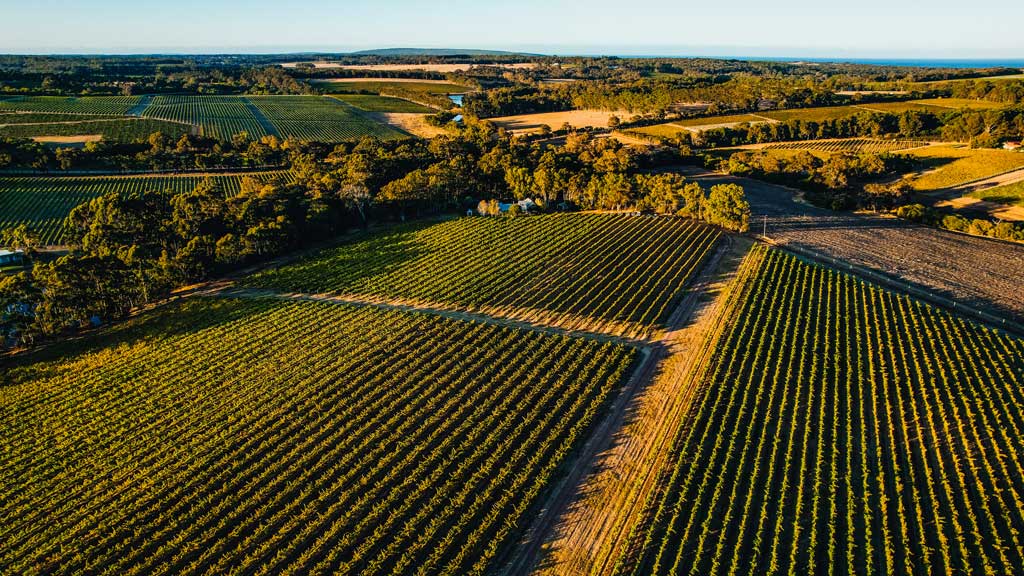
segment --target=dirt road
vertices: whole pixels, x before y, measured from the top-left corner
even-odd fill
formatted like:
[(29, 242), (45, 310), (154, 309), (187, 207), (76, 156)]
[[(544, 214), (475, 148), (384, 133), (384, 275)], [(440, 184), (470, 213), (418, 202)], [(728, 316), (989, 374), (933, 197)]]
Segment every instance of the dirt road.
[(707, 186), (723, 183), (738, 183), (745, 188), (753, 213), (751, 232), (761, 233), (767, 222), (767, 236), (780, 243), (799, 247), (839, 259), (910, 284), (934, 295), (1006, 316), (1019, 322), (1024, 319), (1024, 245), (953, 233), (880, 216), (829, 211), (795, 201), (791, 189), (755, 180), (718, 174), (695, 168), (686, 168), (679, 171)]

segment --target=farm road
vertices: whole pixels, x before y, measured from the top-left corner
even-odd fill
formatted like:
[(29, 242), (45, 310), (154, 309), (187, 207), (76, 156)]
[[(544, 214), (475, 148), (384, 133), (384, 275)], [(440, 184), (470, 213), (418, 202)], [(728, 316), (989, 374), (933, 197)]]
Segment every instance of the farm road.
[(458, 308), (439, 305), (410, 304), (396, 299), (369, 298), (358, 296), (296, 293), (283, 293), (270, 290), (225, 287), (195, 294), (200, 295), (230, 298), (270, 298), (284, 300), (298, 300), (330, 303), (360, 307), (371, 307), (388, 310), (425, 313), (457, 320), (469, 321), (543, 332), (551, 334), (586, 338), (603, 342), (613, 342), (645, 350), (658, 342), (613, 334), (564, 328), (556, 325), (466, 311)]
[(935, 296), (1001, 315), (1019, 322), (1024, 320), (1024, 245), (953, 233), (894, 219), (874, 215), (834, 212), (795, 201), (795, 190), (755, 180), (719, 174), (696, 168), (686, 167), (678, 171), (706, 186), (725, 183), (737, 183), (745, 188), (752, 209), (751, 232), (760, 233), (767, 217), (767, 236), (779, 244), (822, 254), (904, 282)]
[(248, 110), (267, 134), (280, 137), (281, 136), (277, 129), (269, 119), (247, 98), (241, 99)]

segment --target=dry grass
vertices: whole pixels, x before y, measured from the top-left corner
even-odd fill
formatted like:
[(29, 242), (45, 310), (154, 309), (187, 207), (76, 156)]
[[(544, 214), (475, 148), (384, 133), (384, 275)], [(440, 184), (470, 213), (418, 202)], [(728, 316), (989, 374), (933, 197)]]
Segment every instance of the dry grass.
[(89, 135), (55, 136), (40, 136), (32, 137), (32, 140), (42, 143), (51, 144), (83, 144), (89, 142), (97, 142), (102, 140), (102, 134), (91, 134)]
[(617, 116), (624, 121), (633, 115), (624, 111), (615, 112), (598, 110), (572, 110), (568, 111), (530, 114), (492, 118), (488, 120), (515, 133), (525, 133), (535, 131), (543, 125), (547, 125), (554, 130), (560, 129), (563, 124), (567, 123), (575, 128), (590, 127), (607, 128), (610, 116)]
[(426, 114), (412, 113), (402, 113), (385, 112), (372, 114), (380, 121), (400, 129), (416, 136), (429, 139), (439, 135), (448, 133), (442, 128), (430, 125), (424, 120)]

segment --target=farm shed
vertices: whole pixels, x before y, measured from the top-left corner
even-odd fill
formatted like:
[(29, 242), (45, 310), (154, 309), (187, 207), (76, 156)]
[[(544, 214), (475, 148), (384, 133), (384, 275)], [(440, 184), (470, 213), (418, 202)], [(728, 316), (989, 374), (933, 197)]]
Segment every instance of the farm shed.
[(23, 264), (24, 256), (23, 251), (19, 250), (9, 251), (11, 250), (0, 250), (0, 266)]

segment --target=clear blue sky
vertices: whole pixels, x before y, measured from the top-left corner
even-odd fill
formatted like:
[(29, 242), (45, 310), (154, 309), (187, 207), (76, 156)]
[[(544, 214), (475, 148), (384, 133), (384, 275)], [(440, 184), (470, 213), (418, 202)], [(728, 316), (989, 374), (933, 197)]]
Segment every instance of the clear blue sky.
[(71, 53), (218, 52), (340, 51), (387, 47), (442, 47), (526, 50), (547, 53), (685, 54), (772, 56), (1024, 58), (1024, 0), (991, 0), (973, 3), (960, 0), (861, 0), (839, 3), (828, 0), (593, 0), (511, 0), (501, 3), (484, 0), (106, 0), (0, 0), (0, 53)]

